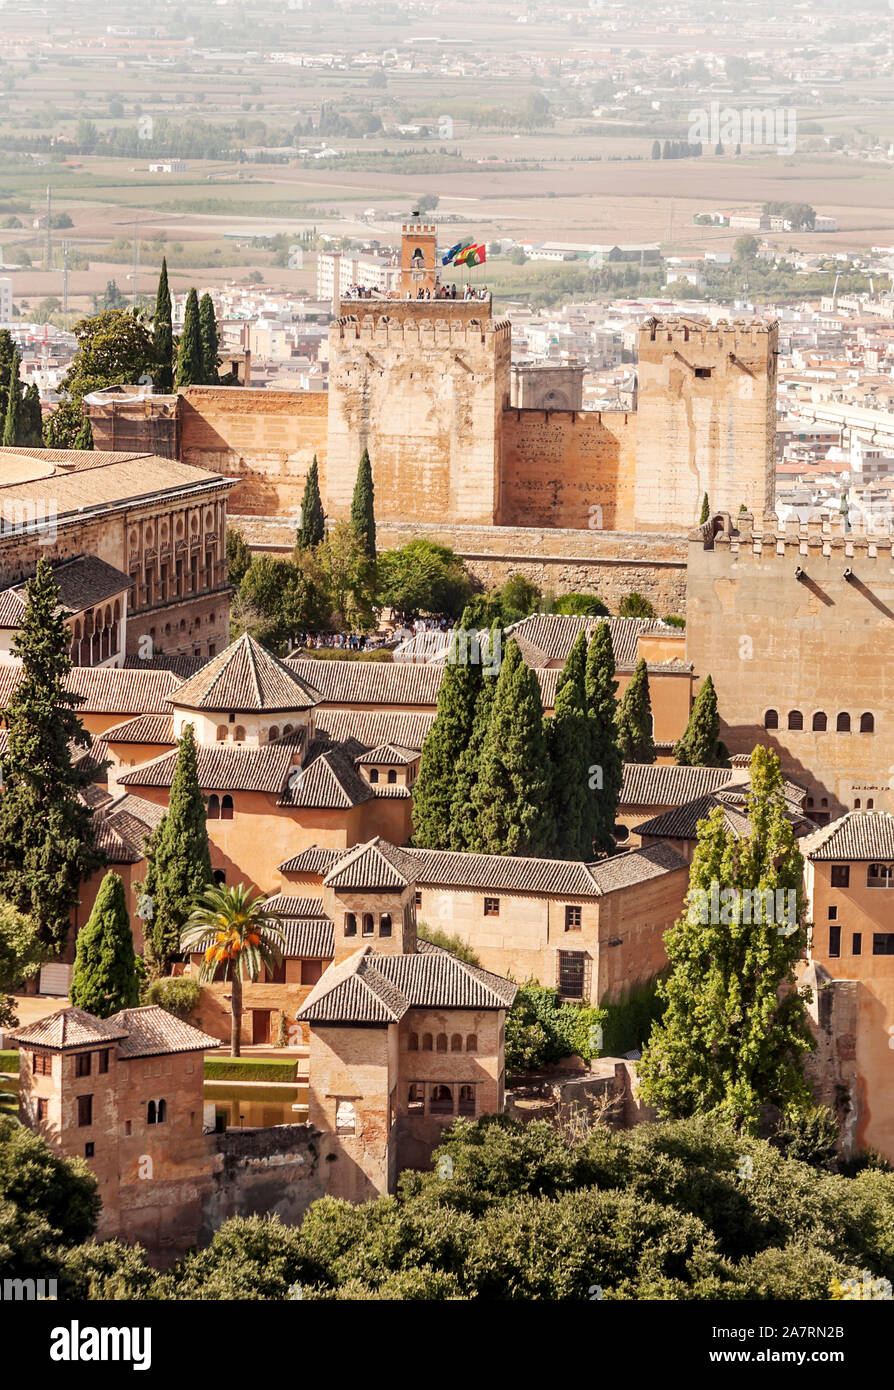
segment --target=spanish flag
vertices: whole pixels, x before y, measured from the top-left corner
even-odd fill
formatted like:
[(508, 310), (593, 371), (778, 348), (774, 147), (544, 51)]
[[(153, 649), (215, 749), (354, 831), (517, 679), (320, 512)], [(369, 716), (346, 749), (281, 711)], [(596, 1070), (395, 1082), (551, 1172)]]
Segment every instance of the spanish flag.
[(453, 262), (458, 255), (468, 248), (474, 245), (474, 240), (466, 240), (455, 244), (452, 248), (450, 248), (442, 258), (442, 265), (445, 266)]
[(486, 259), (486, 249), (484, 244), (475, 245), (474, 243), (469, 243), (465, 249), (460, 251), (454, 259), (454, 264), (463, 264), (470, 267), (484, 263)]

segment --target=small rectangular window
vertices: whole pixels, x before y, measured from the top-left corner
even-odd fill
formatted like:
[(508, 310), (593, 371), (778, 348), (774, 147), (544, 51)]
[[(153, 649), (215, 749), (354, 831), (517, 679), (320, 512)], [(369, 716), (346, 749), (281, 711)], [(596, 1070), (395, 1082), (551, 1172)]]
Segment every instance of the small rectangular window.
[(48, 1100), (45, 1098), (38, 1098), (37, 1105), (37, 1118), (38, 1122), (45, 1122), (48, 1116)]
[(696, 378), (710, 378), (712, 374), (712, 369), (708, 367), (695, 367), (694, 372)]
[(85, 1144), (85, 1149), (84, 1154), (85, 1158), (94, 1158), (95, 1146), (93, 1142), (89, 1142)]
[(841, 935), (841, 929), (840, 925), (832, 924), (829, 929), (829, 958), (836, 958), (840, 957)]
[(98, 1072), (101, 1074), (106, 1074), (109, 1070), (109, 1049), (104, 1049), (98, 1053)]
[(76, 1054), (76, 1077), (80, 1078), (91, 1075), (91, 1053)]
[(831, 886), (839, 888), (849, 888), (849, 870), (850, 866), (847, 864), (833, 864), (831, 867)]
[(580, 906), (569, 905), (565, 907), (565, 931), (580, 930), (582, 922), (582, 910)]
[(873, 933), (873, 956), (888, 955), (894, 955), (894, 933)]
[(862, 951), (862, 933), (854, 933), (852, 939), (852, 955), (861, 955)]
[(33, 1056), (33, 1073), (36, 1075), (51, 1075), (52, 1067), (52, 1059), (48, 1054), (36, 1053)]
[(419, 890), (415, 894), (415, 904), (417, 908), (422, 906), (422, 894)]
[(830, 906), (828, 909), (828, 920), (833, 921), (837, 920), (838, 910), (837, 906)]
[(500, 900), (497, 898), (484, 898), (484, 914), (486, 917), (491, 916), (498, 916), (500, 911)]
[(576, 952), (559, 952), (559, 992), (563, 997), (571, 999), (579, 999), (583, 998), (584, 976), (584, 957), (582, 953)]
[(92, 1095), (77, 1097), (77, 1105), (78, 1127), (89, 1127), (92, 1123)]

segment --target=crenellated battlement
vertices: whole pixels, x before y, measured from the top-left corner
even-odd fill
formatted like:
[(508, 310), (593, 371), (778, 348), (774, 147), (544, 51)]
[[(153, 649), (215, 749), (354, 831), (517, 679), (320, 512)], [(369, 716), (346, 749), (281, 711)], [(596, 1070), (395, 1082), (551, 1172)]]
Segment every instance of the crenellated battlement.
[[(367, 347), (374, 344), (417, 351), (423, 348), (475, 346), (491, 340), (495, 346), (504, 342), (508, 349), (511, 335), (510, 320), (492, 318), (479, 312), (485, 305), (470, 302), (461, 307), (471, 311), (466, 313), (445, 312), (422, 314), (404, 312), (417, 306), (413, 304), (382, 305), (380, 313), (345, 314), (333, 322), (330, 333), (340, 346), (356, 343)], [(435, 303), (424, 307), (442, 309), (441, 303)]]
[(716, 551), (740, 560), (745, 556), (831, 556), (836, 553), (845, 559), (858, 556), (865, 559), (883, 558), (889, 564), (894, 556), (894, 519), (887, 517), (867, 517), (850, 524), (840, 512), (818, 512), (805, 519), (796, 517), (780, 518), (773, 514), (756, 517), (746, 512), (733, 518), (726, 514), (716, 515), (690, 535), (691, 542), (701, 542), (703, 549)]
[(724, 353), (749, 348), (764, 354), (770, 351), (778, 338), (778, 322), (774, 320), (740, 318), (732, 320), (720, 319), (712, 323), (705, 320), (675, 317), (661, 319), (653, 318), (645, 320), (639, 329), (639, 351), (641, 357), (654, 358), (657, 354), (664, 356), (668, 350), (698, 347), (708, 352)]

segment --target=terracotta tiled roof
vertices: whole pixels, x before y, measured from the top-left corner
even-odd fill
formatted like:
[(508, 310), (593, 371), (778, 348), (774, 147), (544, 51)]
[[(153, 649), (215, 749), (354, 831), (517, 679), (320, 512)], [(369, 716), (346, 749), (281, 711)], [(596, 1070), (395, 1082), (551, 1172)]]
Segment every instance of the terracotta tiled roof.
[(78, 1008), (66, 1007), (8, 1035), (21, 1045), (44, 1047), (57, 1050), (100, 1044), (109, 1044), (126, 1036), (127, 1032), (116, 1017), (103, 1021)]
[(302, 958), (332, 960), (334, 953), (334, 926), (330, 920), (323, 918), (291, 919), (283, 920), (282, 927), (284, 935), (283, 954), (284, 958)]
[(588, 865), (601, 893), (607, 894), (688, 866), (686, 860), (669, 845), (659, 844), (632, 850)]
[(588, 865), (583, 862), (431, 850), (414, 848), (405, 850), (404, 854), (415, 862), (414, 877), (418, 886), (467, 887), (477, 889), (501, 889), (510, 892), (560, 894), (568, 896), (598, 897), (600, 890)]
[(122, 793), (96, 811), (93, 818), (96, 846), (104, 852), (111, 863), (139, 863), (144, 857), (144, 841), (161, 821), (166, 808), (129, 793)]
[(287, 659), (286, 664), (319, 692), (323, 706), (358, 705), (430, 706), (434, 710), (443, 678), (443, 667), (405, 663), (296, 659)]
[(529, 665), (544, 666), (550, 661), (566, 659), (581, 631), (586, 631), (588, 640), (598, 622), (609, 622), (616, 667), (632, 666), (637, 661), (639, 636), (646, 634), (681, 640), (684, 636), (681, 630), (655, 619), (620, 618), (616, 617), (606, 619), (552, 614), (535, 614), (523, 620), (506, 631), (520, 641), (525, 659)]
[(456, 957), (428, 943), (420, 943), (420, 950), (415, 954), (383, 955), (374, 953), (369, 946), (361, 948), (337, 966), (329, 966), (297, 1013), (298, 1018), (310, 1022), (377, 1023), (395, 1023), (411, 1008), (508, 1009), (513, 1001), (518, 988), (513, 982), (462, 962)]
[(182, 681), (194, 675), (207, 664), (208, 658), (189, 654), (166, 654), (162, 653), (149, 658), (142, 658), (138, 656), (125, 656), (124, 666), (128, 668), (158, 669), (170, 671)]
[(334, 743), (342, 743), (353, 740), (366, 749), (389, 743), (410, 749), (421, 750), (423, 742), (434, 720), (434, 710), (430, 713), (405, 714), (393, 712), (318, 711), (314, 719), (318, 735), (327, 737)]
[(278, 866), (279, 870), (284, 873), (303, 873), (323, 876), (344, 855), (343, 851), (317, 846), (312, 846), (285, 861)]
[(167, 744), (174, 745), (176, 741), (173, 729), (174, 718), (172, 714), (147, 714), (125, 721), (106, 730), (102, 738), (107, 744), (122, 743), (147, 744)]
[(362, 889), (366, 890), (403, 889), (415, 880), (414, 865), (407, 853), (379, 838), (375, 838), (348, 851), (329, 871), (324, 880), (326, 886), (336, 889)]
[[(64, 524), (68, 518), (82, 520), (91, 514), (118, 508), (136, 500), (149, 499), (157, 494), (200, 493), (227, 491), (234, 486), (234, 479), (156, 455), (99, 451), (62, 451), (1, 448), (0, 453), (0, 493), (6, 506), (12, 500), (44, 506), (51, 485), (57, 523)], [(43, 473), (32, 481), (3, 482), (5, 458), (9, 456), (19, 456), (54, 466), (52, 474)]]
[(375, 765), (406, 766), (418, 760), (420, 756), (420, 751), (399, 747), (393, 744), (384, 743), (353, 759), (358, 766)]
[(369, 785), (374, 798), (385, 799), (402, 799), (407, 800), (412, 799), (412, 791), (410, 787), (395, 783), (380, 782)]
[(806, 857), (812, 860), (894, 861), (894, 815), (888, 812), (855, 810), (849, 812), (805, 839), (801, 847)]
[[(162, 670), (131, 669), (110, 667), (74, 667), (67, 678), (66, 687), (70, 692), (83, 696), (85, 701), (78, 706), (79, 714), (92, 713), (134, 715), (150, 713), (170, 713), (170, 706), (165, 697), (180, 683), (170, 672)], [(0, 668), (0, 706), (6, 705), (21, 676), (20, 663), (1, 663)]]
[(680, 806), (729, 782), (733, 774), (730, 769), (668, 765), (625, 763), (619, 805), (624, 806)]
[(285, 918), (304, 919), (326, 919), (326, 915), (321, 898), (292, 896), (285, 893), (281, 893), (270, 896), (266, 901), (265, 906), (271, 911), (276, 913)]
[(294, 669), (271, 654), (249, 635), (245, 633), (224, 651), (210, 660), (197, 674), (179, 686), (171, 702), (181, 708), (235, 712), (287, 713), (311, 708), (319, 702), (319, 693), (297, 674)]
[(200, 1051), (221, 1047), (220, 1041), (182, 1021), (158, 1006), (146, 1006), (121, 1011), (110, 1018), (107, 1023), (121, 1028), (125, 1035), (119, 1046), (119, 1055), (123, 1058), (146, 1057)]
[[(200, 789), (207, 792), (257, 791), (280, 795), (290, 770), (296, 767), (303, 739), (292, 737), (255, 748), (227, 746), (197, 748), (197, 771)], [(119, 785), (137, 788), (145, 786), (170, 788), (172, 782), (179, 752), (174, 749), (117, 777)]]
[(338, 746), (327, 747), (324, 743), (316, 742), (310, 746), (300, 777), (294, 776), (283, 786), (279, 805), (321, 809), (347, 809), (372, 799), (372, 789), (357, 772), (348, 753)]
[[(744, 797), (731, 788), (724, 788), (717, 792), (710, 793), (667, 811), (636, 826), (633, 831), (638, 835), (671, 839), (693, 840), (697, 838), (699, 822), (707, 818), (716, 806), (722, 807), (727, 826), (738, 839), (750, 834), (750, 825), (744, 810)], [(805, 835), (813, 829), (813, 822), (801, 813), (798, 805), (786, 800), (785, 809), (796, 835)]]

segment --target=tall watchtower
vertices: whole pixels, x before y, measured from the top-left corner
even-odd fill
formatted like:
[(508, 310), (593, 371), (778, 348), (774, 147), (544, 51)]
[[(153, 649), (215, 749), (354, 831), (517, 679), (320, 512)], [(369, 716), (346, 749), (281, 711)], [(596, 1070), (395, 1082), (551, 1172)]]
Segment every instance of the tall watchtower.
[(436, 229), (434, 225), (413, 222), (402, 225), (401, 252), (401, 277), (400, 286), (402, 298), (417, 298), (420, 289), (434, 294), (436, 283)]

